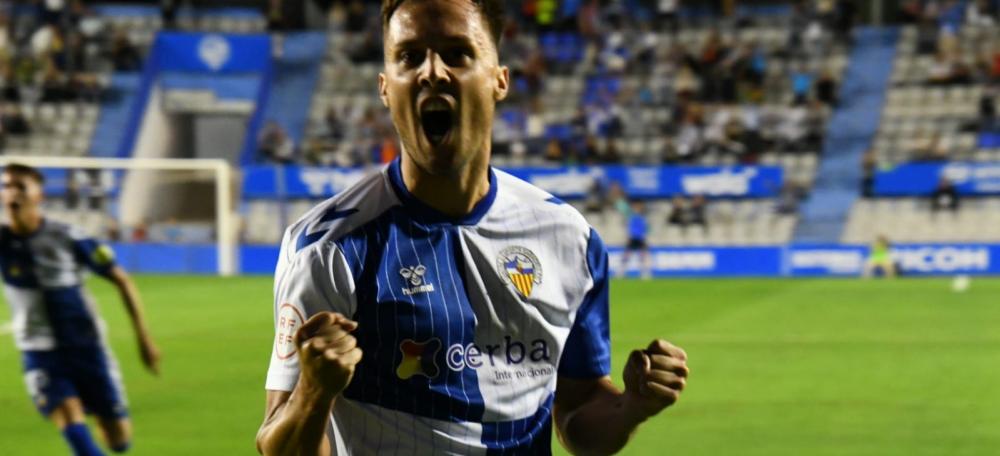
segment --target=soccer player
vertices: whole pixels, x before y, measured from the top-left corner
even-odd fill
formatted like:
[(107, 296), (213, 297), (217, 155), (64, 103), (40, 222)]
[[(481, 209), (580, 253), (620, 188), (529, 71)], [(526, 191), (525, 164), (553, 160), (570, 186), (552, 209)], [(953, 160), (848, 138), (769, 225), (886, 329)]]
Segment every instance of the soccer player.
[(648, 231), (648, 224), (645, 218), (645, 207), (642, 201), (637, 200), (632, 203), (630, 212), (628, 216), (627, 225), (628, 234), (629, 238), (625, 248), (620, 269), (620, 275), (624, 276), (629, 268), (631, 256), (633, 252), (638, 252), (640, 259), (640, 274), (643, 279), (647, 279), (651, 278), (651, 273), (650, 254), (648, 244), (646, 239)]
[(43, 218), (42, 207), (44, 176), (32, 167), (10, 163), (0, 175), (2, 201), (6, 222), (0, 229), (0, 267), (5, 285), (5, 297), (12, 310), (15, 343), (22, 352), (26, 386), (37, 409), (59, 428), (75, 455), (99, 455), (103, 454), (92, 438), (85, 421), (85, 413), (95, 414), (107, 446), (115, 453), (127, 451), (131, 440), (131, 427), (126, 408), (126, 400), (117, 363), (107, 344), (104, 323), (97, 314), (94, 300), (83, 287), (83, 269), (88, 269), (110, 280), (117, 288), (128, 311), (138, 338), (141, 357), (147, 368), (156, 374), (160, 355), (147, 330), (137, 289), (123, 269), (116, 265), (111, 249), (70, 226)]
[(632, 352), (624, 370), (624, 392), (614, 387), (610, 375), (607, 252), (599, 236), (573, 208), (541, 190), (489, 166), (491, 130), (496, 103), (506, 96), (509, 85), (508, 69), (499, 64), (497, 50), (503, 22), (501, 0), (385, 0), (382, 5), (385, 69), (379, 76), (379, 91), (401, 139), (402, 158), (311, 210), (286, 231), (276, 272), (274, 311), (276, 335), (267, 376), (265, 418), (256, 439), (262, 454), (412, 455), (435, 454), (549, 454), (553, 423), (560, 441), (572, 452), (608, 454), (622, 449), (639, 425), (679, 399), (688, 373), (684, 351), (660, 339)]
[(895, 262), (891, 255), (891, 244), (887, 237), (883, 235), (879, 235), (870, 247), (870, 253), (865, 265), (863, 273), (863, 277), (872, 277), (879, 272), (885, 277), (890, 278), (896, 277), (898, 272)]

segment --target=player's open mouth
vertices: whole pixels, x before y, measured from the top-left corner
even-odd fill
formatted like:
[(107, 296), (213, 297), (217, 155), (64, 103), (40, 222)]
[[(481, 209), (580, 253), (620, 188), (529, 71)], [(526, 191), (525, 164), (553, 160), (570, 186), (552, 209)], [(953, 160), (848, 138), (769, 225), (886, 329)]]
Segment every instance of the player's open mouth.
[(441, 99), (433, 99), (423, 104), (421, 111), (421, 126), (429, 141), (435, 146), (441, 144), (446, 138), (453, 126), (453, 113), (451, 107), (448, 103)]

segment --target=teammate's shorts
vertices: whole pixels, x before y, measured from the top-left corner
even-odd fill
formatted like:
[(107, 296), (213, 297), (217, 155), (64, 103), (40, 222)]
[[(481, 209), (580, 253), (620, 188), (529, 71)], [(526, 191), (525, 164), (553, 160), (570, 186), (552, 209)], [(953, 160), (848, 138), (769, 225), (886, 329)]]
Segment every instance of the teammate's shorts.
[(647, 244), (645, 239), (639, 238), (632, 238), (628, 240), (627, 247), (626, 245), (627, 250), (647, 250)]
[(68, 398), (77, 397), (83, 403), (86, 413), (109, 419), (128, 417), (125, 393), (122, 384), (116, 361), (100, 347), (88, 347), (86, 348), (61, 348), (51, 351), (27, 351), (22, 353), (25, 381), (29, 394), (40, 413), (47, 417)]

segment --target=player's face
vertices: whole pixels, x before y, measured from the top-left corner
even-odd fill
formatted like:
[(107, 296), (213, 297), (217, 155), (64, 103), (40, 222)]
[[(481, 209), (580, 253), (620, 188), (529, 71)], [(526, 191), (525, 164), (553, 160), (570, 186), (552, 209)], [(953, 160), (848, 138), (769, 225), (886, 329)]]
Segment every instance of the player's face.
[(40, 204), (43, 197), (41, 184), (29, 176), (4, 172), (6, 173), (0, 173), (0, 194), (5, 210), (9, 216), (17, 216), (27, 211), (36, 209)]
[(389, 108), (405, 154), (423, 171), (435, 175), (457, 175), (477, 154), (488, 153), (495, 105), (507, 95), (508, 69), (499, 65), (496, 47), (478, 9), (469, 0), (429, 0), (404, 2), (394, 14), (385, 33), (385, 72), (379, 75), (379, 88), (383, 103)]

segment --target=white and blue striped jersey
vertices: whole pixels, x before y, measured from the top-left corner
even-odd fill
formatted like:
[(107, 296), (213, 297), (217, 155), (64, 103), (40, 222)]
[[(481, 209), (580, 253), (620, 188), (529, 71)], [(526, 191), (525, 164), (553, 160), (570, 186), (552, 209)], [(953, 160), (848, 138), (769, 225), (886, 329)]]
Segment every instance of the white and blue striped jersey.
[(314, 208), (286, 231), (276, 272), (274, 312), (276, 334), (266, 384), (268, 390), (292, 391), (300, 374), (292, 335), (304, 321), (320, 311), (337, 311), (360, 323), (355, 335), (364, 355), (349, 386), (335, 404), (328, 433), (337, 455), (400, 454), (546, 454), (550, 452), (552, 407), (557, 377), (596, 378), (609, 374), (607, 252), (600, 238), (576, 210), (543, 191), (498, 170), (490, 169), (490, 191), (468, 216), (458, 219), (446, 217), (417, 200), (402, 184), (399, 160)]
[(16, 346), (23, 351), (49, 351), (61, 347), (104, 347), (104, 322), (97, 316), (95, 301), (82, 285), (86, 269), (107, 276), (115, 265), (113, 251), (107, 246), (85, 235), (82, 231), (58, 222), (44, 219), (39, 229), (31, 235), (21, 236), (14, 234), (7, 225), (0, 228), (0, 271), (3, 277), (5, 298), (11, 308)]

